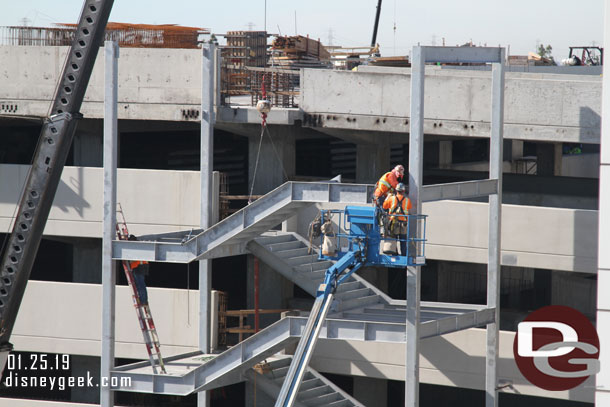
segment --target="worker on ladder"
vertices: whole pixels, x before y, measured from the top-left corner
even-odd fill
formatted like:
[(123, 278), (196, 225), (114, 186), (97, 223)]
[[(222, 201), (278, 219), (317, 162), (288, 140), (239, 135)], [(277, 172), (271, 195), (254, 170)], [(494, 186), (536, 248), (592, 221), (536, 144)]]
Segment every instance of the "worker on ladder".
[(374, 197), (373, 201), (380, 207), (383, 207), (384, 202), (388, 195), (394, 193), (397, 186), (402, 180), (404, 173), (404, 167), (399, 164), (390, 171), (383, 174), (376, 184), (375, 188)]
[[(139, 260), (130, 262), (130, 267), (133, 272), (134, 281), (138, 294), (139, 300), (141, 305), (148, 305), (148, 298), (146, 284), (145, 279), (148, 274), (149, 265), (147, 261), (142, 261)], [(128, 240), (133, 241), (138, 241), (137, 237), (133, 235), (129, 235)]]
[(403, 183), (399, 183), (396, 187), (396, 195), (391, 195), (383, 202), (383, 209), (388, 210), (389, 218), (389, 229), (390, 237), (398, 238), (400, 241), (400, 256), (407, 256), (407, 244), (406, 240), (407, 236), (408, 220), (407, 216), (412, 206), (410, 199), (405, 195), (406, 191), (406, 187)]

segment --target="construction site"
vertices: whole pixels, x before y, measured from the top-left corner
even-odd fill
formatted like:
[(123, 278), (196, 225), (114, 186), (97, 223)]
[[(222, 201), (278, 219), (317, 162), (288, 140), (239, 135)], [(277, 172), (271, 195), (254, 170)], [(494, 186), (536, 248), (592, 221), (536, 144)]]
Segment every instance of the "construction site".
[[(307, 35), (284, 36), (265, 31), (237, 30), (220, 34), (211, 28), (108, 22), (113, 1), (85, 0), (79, 20), (46, 27), (0, 26), (0, 230), (3, 243), (0, 270), (0, 407), (174, 406), (315, 407), (462, 407), (604, 407), (610, 405), (610, 299), (603, 295), (610, 279), (610, 119), (609, 81), (601, 46), (574, 46), (563, 67), (540, 55), (510, 55), (503, 46), (416, 46), (405, 56), (382, 56), (376, 40), (380, 0), (370, 47), (331, 46)], [(583, 375), (571, 386), (542, 386), (525, 373), (517, 360), (520, 326), (532, 312), (553, 304), (580, 312), (597, 331), (596, 374)], [(610, 7), (605, 9), (604, 39), (610, 41)], [(561, 331), (560, 343), (582, 343)], [(577, 377), (574, 368), (557, 377)]]

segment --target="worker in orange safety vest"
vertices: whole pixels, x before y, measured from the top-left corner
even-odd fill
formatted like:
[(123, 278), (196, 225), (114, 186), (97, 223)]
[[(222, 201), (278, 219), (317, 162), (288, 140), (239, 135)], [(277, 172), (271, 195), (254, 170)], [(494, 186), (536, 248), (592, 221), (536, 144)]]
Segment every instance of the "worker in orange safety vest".
[[(130, 261), (129, 265), (133, 273), (134, 281), (140, 302), (143, 306), (148, 304), (148, 298), (146, 284), (145, 279), (148, 274), (149, 269), (147, 261), (137, 260), (135, 261)], [(133, 235), (129, 235), (128, 240), (133, 241), (139, 240)]]
[(402, 179), (404, 175), (404, 168), (402, 165), (398, 165), (389, 172), (385, 173), (379, 180), (376, 184), (376, 188), (374, 194), (374, 202), (381, 207), (383, 205), (384, 201), (389, 194), (393, 194), (397, 186)]
[(407, 256), (407, 244), (406, 239), (408, 220), (407, 216), (412, 206), (410, 199), (405, 196), (406, 187), (403, 183), (399, 183), (396, 188), (396, 195), (391, 195), (383, 202), (383, 209), (386, 209), (390, 215), (389, 230), (391, 237), (396, 237), (400, 240), (401, 256)]

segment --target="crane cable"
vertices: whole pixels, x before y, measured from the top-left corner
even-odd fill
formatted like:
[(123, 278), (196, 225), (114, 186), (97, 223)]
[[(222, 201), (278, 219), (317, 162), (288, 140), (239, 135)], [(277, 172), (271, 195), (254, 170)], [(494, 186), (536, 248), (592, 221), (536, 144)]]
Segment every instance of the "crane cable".
[(267, 127), (266, 118), (267, 120), (267, 113), (271, 110), (271, 105), (267, 98), (267, 96), (265, 84), (266, 74), (264, 74), (262, 80), (261, 89), (262, 99), (258, 101), (256, 107), (259, 112), (261, 112), (261, 130), (255, 165), (248, 201), (248, 205), (253, 202), (252, 198), (257, 172), (265, 130), (271, 143), (271, 145), (282, 170), (285, 179), (288, 180), (288, 176), (280, 156), (276, 148), (271, 135)]

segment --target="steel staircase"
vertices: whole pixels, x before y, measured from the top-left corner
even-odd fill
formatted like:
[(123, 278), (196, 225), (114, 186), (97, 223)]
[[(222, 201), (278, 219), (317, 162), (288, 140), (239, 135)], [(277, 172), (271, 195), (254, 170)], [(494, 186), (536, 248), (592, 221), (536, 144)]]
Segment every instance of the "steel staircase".
[[(276, 232), (268, 232), (248, 243), (247, 250), (285, 277), (290, 280), (309, 293), (314, 296), (318, 286), (324, 279), (325, 272), (334, 262), (318, 260), (318, 254), (315, 250), (309, 255), (309, 243), (296, 233)], [(353, 274), (350, 278), (339, 287), (335, 295), (336, 305), (331, 311), (330, 315), (337, 316), (337, 312), (373, 307), (377, 305), (382, 306), (395, 302), (379, 289), (368, 282), (357, 274)]]
[[(342, 407), (365, 407), (363, 405), (322, 375), (313, 369), (308, 367), (295, 404), (296, 407), (315, 407), (319, 406)], [(277, 398), (282, 384), (286, 376), (292, 357), (288, 356), (277, 356), (258, 365), (253, 369), (246, 372), (245, 376), (260, 389), (272, 398)]]
[(206, 230), (190, 231), (138, 237), (140, 241), (113, 241), (113, 260), (141, 260), (163, 262), (188, 263), (195, 260), (232, 256), (246, 253), (246, 244), (256, 237), (294, 216), (299, 209), (307, 207), (319, 202), (326, 202), (352, 204), (369, 204), (373, 191), (373, 186), (356, 184), (287, 182), (256, 201)]
[[(150, 241), (113, 241), (113, 258), (121, 260), (141, 260), (186, 263), (196, 259), (220, 257), (251, 253), (313, 296), (326, 271), (333, 263), (329, 261), (319, 261), (317, 252), (309, 253), (308, 242), (297, 234), (268, 230), (295, 215), (295, 211), (319, 202), (367, 204), (373, 186), (346, 184), (288, 182), (247, 207), (205, 231), (183, 232), (152, 236)], [(118, 367), (112, 370), (112, 378), (130, 378), (130, 386), (119, 385), (116, 390), (150, 393), (184, 395), (240, 382), (252, 376), (265, 385), (266, 391), (274, 393), (281, 383), (279, 375), (284, 373), (284, 366), (275, 371), (277, 381), (251, 370), (255, 365), (297, 342), (305, 330), (307, 315), (285, 317), (219, 355), (207, 355), (197, 352), (165, 358), (167, 374), (154, 374), (148, 361)], [(384, 342), (405, 343), (405, 300), (394, 300), (355, 273), (337, 289), (333, 306), (320, 332), (320, 339), (371, 342), (383, 346)], [(421, 315), (420, 338), (432, 337), (494, 322), (493, 310), (481, 305), (422, 303)], [(302, 407), (321, 405), (340, 406), (361, 406), (338, 396), (331, 386), (313, 380), (314, 372), (307, 371), (304, 392), (298, 396)], [(445, 190), (436, 188), (426, 192), (432, 196), (448, 194)]]

